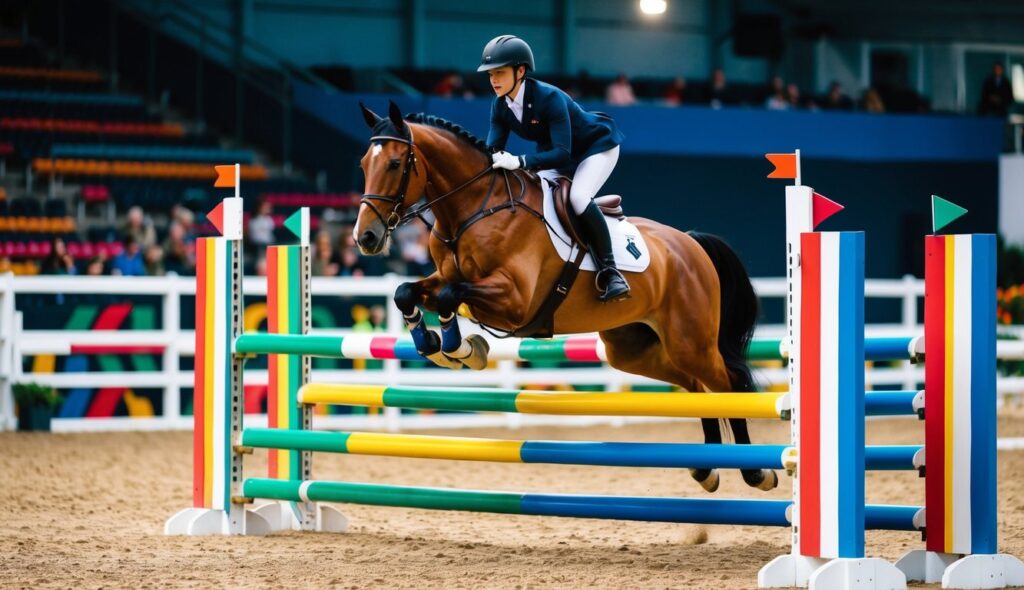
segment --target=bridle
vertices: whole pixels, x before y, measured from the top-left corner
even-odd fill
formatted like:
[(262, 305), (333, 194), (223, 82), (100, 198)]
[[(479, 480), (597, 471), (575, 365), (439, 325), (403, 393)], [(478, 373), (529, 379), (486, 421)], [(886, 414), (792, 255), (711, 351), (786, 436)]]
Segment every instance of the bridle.
[[(370, 142), (379, 141), (394, 141), (406, 144), (407, 150), (398, 192), (392, 195), (382, 195), (370, 193), (364, 193), (360, 201), (360, 205), (365, 204), (372, 211), (385, 227), (385, 238), (394, 230), (413, 219), (420, 219), (429, 228), (433, 229), (432, 225), (423, 217), (423, 213), (442, 200), (457, 193), (491, 172), (498, 172), (489, 165), (471, 178), (445, 193), (411, 208), (403, 213), (403, 205), (406, 199), (411, 173), (418, 174), (416, 148), (411, 128), (409, 128), (409, 139), (388, 135), (378, 135), (370, 137)], [(391, 205), (391, 209), (386, 218), (373, 202), (378, 201)], [(494, 189), (494, 181), (483, 203), (485, 203)]]
[[(411, 127), (407, 127), (409, 131), (409, 139), (390, 135), (375, 135), (370, 138), (370, 142), (379, 141), (396, 141), (407, 145), (407, 150), (398, 192), (392, 195), (382, 195), (370, 193), (364, 193), (360, 201), (360, 205), (365, 204), (377, 217), (385, 227), (385, 240), (391, 232), (413, 219), (420, 219), (440, 242), (449, 248), (453, 254), (457, 271), (461, 274), (461, 270), (458, 257), (458, 240), (474, 223), (508, 208), (514, 214), (517, 208), (523, 208), (543, 223), (550, 225), (541, 212), (530, 207), (522, 200), (526, 190), (526, 183), (518, 174), (512, 173), (520, 188), (518, 196), (513, 194), (508, 171), (494, 169), (489, 163), (477, 174), (445, 193), (403, 212), (403, 207), (407, 194), (411, 173), (418, 174), (416, 150)], [(491, 183), (478, 209), (459, 225), (452, 236), (442, 236), (436, 228), (424, 218), (423, 213), (444, 199), (457, 193), (487, 175), (491, 172)], [(509, 199), (490, 208), (486, 206), (497, 185), (500, 171)], [(373, 202), (377, 201), (392, 205), (386, 218)]]
[[(405, 200), (411, 174), (414, 170), (418, 176), (417, 162), (412, 132), (410, 128), (409, 139), (394, 136), (380, 135), (371, 137), (369, 142), (380, 141), (397, 141), (407, 145), (407, 151), (401, 177), (398, 193), (393, 195), (383, 195), (368, 193), (364, 193), (360, 201), (361, 205), (365, 204), (377, 217), (386, 228), (386, 235), (408, 220), (401, 212)], [(373, 201), (379, 201), (393, 205), (386, 220)]]

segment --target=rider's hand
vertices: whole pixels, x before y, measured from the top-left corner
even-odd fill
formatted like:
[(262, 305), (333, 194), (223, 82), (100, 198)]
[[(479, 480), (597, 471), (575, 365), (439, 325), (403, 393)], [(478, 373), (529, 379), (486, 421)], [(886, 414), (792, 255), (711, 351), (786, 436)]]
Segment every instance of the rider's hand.
[(502, 168), (508, 170), (515, 170), (520, 169), (523, 165), (522, 156), (516, 156), (505, 151), (501, 151), (492, 155), (492, 168)]

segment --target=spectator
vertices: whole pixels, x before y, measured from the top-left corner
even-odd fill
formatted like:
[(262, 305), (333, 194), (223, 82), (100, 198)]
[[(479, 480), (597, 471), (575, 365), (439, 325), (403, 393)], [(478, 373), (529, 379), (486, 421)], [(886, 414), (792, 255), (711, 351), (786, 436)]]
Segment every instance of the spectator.
[(734, 93), (728, 85), (724, 71), (720, 68), (717, 68), (713, 71), (709, 96), (710, 106), (716, 109), (735, 104), (737, 101)]
[(195, 248), (194, 241), (189, 241), (184, 225), (176, 219), (170, 223), (167, 238), (164, 245), (164, 264), (167, 272), (173, 272), (183, 275), (189, 275), (194, 272), (195, 264)]
[(631, 85), (626, 74), (619, 74), (613, 82), (608, 87), (606, 91), (606, 102), (611, 105), (616, 106), (631, 106), (636, 104), (636, 99)]
[(14, 268), (11, 259), (6, 255), (4, 256), (0, 256), (0, 275), (7, 273), (14, 273)]
[(97, 256), (88, 260), (85, 266), (85, 275), (90, 276), (101, 276), (105, 274), (105, 259), (99, 256)]
[(63, 239), (59, 237), (54, 237), (50, 243), (50, 254), (43, 260), (40, 272), (43, 274), (64, 275), (72, 275), (77, 274), (73, 258), (69, 254), (65, 243)]
[(453, 71), (446, 74), (433, 88), (433, 94), (441, 97), (450, 98), (457, 97), (468, 98), (472, 98), (473, 94), (464, 84), (462, 77)]
[(393, 236), (398, 245), (402, 264), (395, 270), (401, 274), (412, 276), (425, 276), (431, 274), (434, 269), (428, 246), (429, 234), (421, 224), (409, 224), (401, 227)]
[(786, 88), (783, 79), (778, 76), (774, 76), (769, 89), (769, 93), (764, 105), (767, 110), (789, 110), (791, 106), (786, 93)]
[(369, 321), (374, 328), (374, 331), (379, 331), (381, 332), (386, 331), (387, 316), (385, 306), (378, 304), (371, 306), (370, 310)]
[(338, 245), (339, 249), (357, 246), (354, 235), (353, 236), (354, 226), (351, 224), (343, 224), (341, 228), (338, 241)]
[(345, 247), (341, 249), (341, 253), (337, 261), (337, 265), (339, 269), (339, 275), (349, 277), (362, 277), (366, 275), (366, 271), (361, 264), (360, 258), (356, 247)]
[(115, 257), (112, 263), (112, 274), (127, 276), (143, 276), (146, 274), (141, 247), (133, 235), (129, 234), (124, 236), (122, 241), (124, 248), (122, 252)]
[(789, 83), (786, 87), (786, 100), (792, 110), (799, 109), (805, 106), (801, 99), (801, 96), (799, 88), (795, 83)]
[(261, 255), (257, 259), (254, 269), (256, 276), (265, 277), (267, 276), (267, 260), (265, 256)]
[(121, 231), (120, 237), (123, 239), (126, 235), (132, 235), (141, 248), (148, 248), (156, 243), (156, 233), (152, 220), (145, 216), (142, 208), (138, 206), (133, 206), (128, 210), (125, 224)]
[(172, 209), (172, 220), (177, 222), (182, 226), (183, 232), (183, 241), (187, 244), (193, 247), (196, 237), (195, 230), (194, 213), (189, 209), (183, 206), (177, 205)]
[(666, 106), (680, 106), (684, 103), (686, 90), (686, 82), (684, 78), (680, 76), (676, 76), (672, 82), (666, 90), (664, 94), (664, 98)]
[(979, 115), (1004, 117), (1008, 115), (1010, 108), (1015, 101), (1010, 83), (1005, 74), (1003, 63), (995, 62), (992, 68), (992, 72), (983, 82), (980, 99), (977, 111)]
[(335, 255), (330, 234), (327, 230), (321, 230), (316, 235), (314, 242), (311, 266), (311, 271), (314, 276), (337, 276), (339, 272), (339, 266), (335, 259)]
[(828, 110), (837, 110), (850, 111), (853, 107), (853, 103), (851, 99), (842, 92), (842, 87), (838, 81), (833, 81), (830, 86), (828, 93), (822, 101), (822, 108)]
[(159, 245), (153, 244), (145, 249), (143, 258), (144, 264), (145, 274), (149, 276), (163, 276), (165, 273), (163, 248)]
[(267, 246), (272, 245), (275, 240), (275, 223), (272, 216), (273, 204), (266, 200), (262, 200), (259, 205), (256, 214), (249, 220), (247, 235), (251, 249), (255, 251), (261, 251)]
[(877, 90), (870, 86), (864, 93), (862, 99), (862, 109), (867, 112), (872, 113), (884, 113), (886, 109), (880, 95)]

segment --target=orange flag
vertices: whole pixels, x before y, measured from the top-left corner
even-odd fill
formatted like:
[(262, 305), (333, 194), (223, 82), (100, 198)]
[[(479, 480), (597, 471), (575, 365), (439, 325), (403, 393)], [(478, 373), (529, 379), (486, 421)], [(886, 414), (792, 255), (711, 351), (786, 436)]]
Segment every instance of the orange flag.
[(766, 154), (766, 158), (776, 167), (766, 178), (772, 178), (793, 179), (797, 178), (797, 155), (794, 153), (785, 153), (781, 154)]
[(231, 188), (235, 187), (236, 175), (235, 171), (236, 165), (216, 165), (215, 168), (217, 174), (217, 178), (214, 185), (215, 188)]

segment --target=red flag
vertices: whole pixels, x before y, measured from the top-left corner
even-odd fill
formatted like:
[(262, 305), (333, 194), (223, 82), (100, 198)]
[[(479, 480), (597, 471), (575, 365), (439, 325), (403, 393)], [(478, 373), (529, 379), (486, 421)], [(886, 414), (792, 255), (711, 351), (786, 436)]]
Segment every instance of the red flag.
[(843, 205), (837, 203), (818, 193), (814, 192), (812, 199), (812, 227), (815, 228), (826, 219), (845, 208)]
[[(207, 220), (214, 225), (218, 232), (223, 236), (224, 230), (224, 225), (223, 214), (224, 202), (222, 201), (216, 205), (216, 207), (207, 214)], [(233, 171), (232, 173), (232, 180), (233, 178)], [(229, 167), (233, 169), (233, 166)]]

